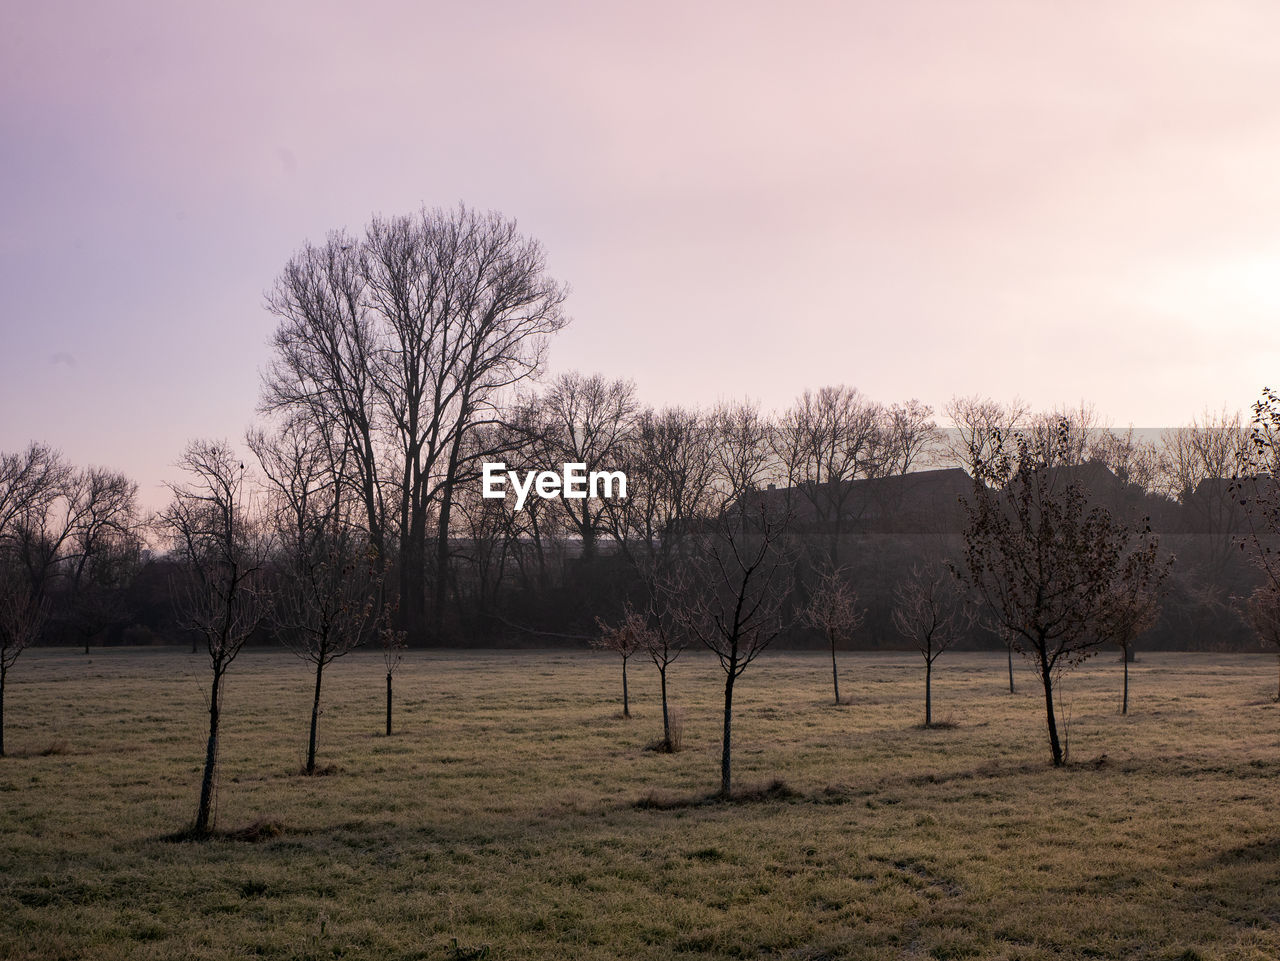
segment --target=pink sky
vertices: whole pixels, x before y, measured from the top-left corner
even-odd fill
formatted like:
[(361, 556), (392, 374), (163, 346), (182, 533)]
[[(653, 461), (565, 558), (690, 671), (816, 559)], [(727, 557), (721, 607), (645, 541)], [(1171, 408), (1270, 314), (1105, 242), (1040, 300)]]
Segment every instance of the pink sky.
[(954, 394), (1018, 395), (1039, 407), (1090, 400), (1116, 425), (1174, 426), (1209, 408), (1246, 409), (1264, 385), (1280, 386), (1280, 6), (1253, 4), (808, 3), (519, 4), (34, 4), (6, 13), (0, 35), (0, 281), (0, 451), (41, 438), (77, 461), (128, 470), (153, 506), (183, 444), (195, 436), (239, 438), (251, 421), (272, 323), (262, 296), (295, 248), (337, 226), (358, 230), (372, 215), (461, 202), (502, 211), (545, 244), (554, 274), (571, 285), (573, 325), (553, 342), (550, 365), (634, 378), (647, 402), (696, 404), (744, 394), (781, 408), (804, 388), (845, 382), (886, 403), (915, 396), (938, 407)]

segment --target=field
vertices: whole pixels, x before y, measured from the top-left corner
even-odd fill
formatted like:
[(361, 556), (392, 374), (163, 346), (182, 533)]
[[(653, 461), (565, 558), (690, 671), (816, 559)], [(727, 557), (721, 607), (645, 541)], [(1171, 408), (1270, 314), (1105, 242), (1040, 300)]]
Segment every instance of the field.
[(382, 659), (359, 653), (332, 666), (320, 732), (321, 776), (301, 776), (311, 685), (302, 663), (284, 653), (249, 651), (235, 664), (227, 689), (217, 822), (229, 835), (203, 844), (171, 838), (193, 818), (203, 751), (205, 659), (173, 651), (115, 650), (85, 654), (35, 649), (20, 658), (6, 696), (8, 757), (0, 759), (0, 958), (133, 958), (650, 959), (1049, 958), (1259, 959), (1280, 957), (1280, 713), (1272, 656), (1144, 654), (1132, 668), (1132, 714), (1118, 716), (1120, 666), (1109, 652), (1066, 679), (1071, 766), (1050, 768), (1041, 700), (1031, 675), (1020, 668), (1017, 695), (1008, 694), (1002, 655), (948, 653), (936, 664), (934, 729), (923, 729), (923, 660), (906, 654), (843, 656), (842, 706), (831, 703), (829, 663), (821, 654), (767, 653), (749, 669), (736, 690), (735, 785), (744, 795), (732, 804), (705, 800), (718, 785), (720, 669), (711, 658), (689, 652), (672, 669), (672, 694), (683, 724), (684, 751), (670, 756), (645, 749), (662, 732), (656, 673), (646, 661), (631, 663), (632, 719), (621, 718), (618, 659), (590, 652), (410, 652), (397, 676), (397, 734), (381, 736)]

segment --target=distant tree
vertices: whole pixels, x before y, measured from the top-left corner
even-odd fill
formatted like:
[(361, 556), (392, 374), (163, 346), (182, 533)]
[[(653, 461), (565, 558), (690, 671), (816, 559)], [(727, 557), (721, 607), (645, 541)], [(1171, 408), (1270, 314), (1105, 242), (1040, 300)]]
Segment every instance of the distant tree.
[(452, 210), (423, 209), (409, 216), (373, 219), (359, 237), (336, 231), (321, 245), (306, 245), (289, 261), (268, 296), (268, 307), (281, 321), (273, 340), (276, 355), (265, 380), (262, 409), (307, 417), (347, 449), (343, 480), (362, 506), (363, 523), (378, 559), (395, 562), (398, 627), (417, 637), (427, 629), (427, 596), (434, 595), (434, 629), (440, 633), (451, 560), (449, 529), (455, 492), (474, 468), (466, 462), (472, 432), (499, 420), (498, 402), (542, 367), (548, 337), (568, 324), (561, 307), (567, 290), (547, 275), (542, 245), (520, 233), (514, 220), (460, 206)]
[(913, 642), (926, 662), (925, 727), (932, 727), (932, 671), (935, 660), (961, 638), (973, 622), (973, 616), (955, 575), (948, 567), (940, 563), (914, 566), (908, 578), (899, 583), (895, 591), (895, 604), (892, 617), (898, 632)]
[(95, 636), (126, 616), (125, 589), (140, 568), (143, 542), (141, 536), (142, 522), (136, 502), (137, 485), (123, 474), (99, 468), (90, 468), (78, 474), (68, 514), (71, 520), (66, 547), (66, 573), (69, 617), (82, 635), (86, 655)]
[(967, 397), (954, 397), (944, 408), (944, 413), (952, 425), (943, 444), (944, 449), (952, 461), (974, 477), (985, 464), (992, 463), (1004, 453), (1006, 447), (1012, 443), (1016, 431), (1025, 425), (1030, 409), (1020, 400), (1008, 405), (975, 395)]
[[(788, 485), (810, 504), (822, 529), (831, 533), (826, 559), (831, 566), (838, 564), (839, 549), (853, 497), (853, 479), (882, 474), (890, 451), (884, 432), (884, 409), (861, 394), (855, 387), (839, 386), (822, 388), (817, 393), (806, 390), (783, 415), (774, 433), (776, 456), (784, 468)], [(909, 450), (903, 448), (891, 452), (909, 459)]]
[(1071, 443), (1071, 425), (1061, 421), (1054, 433), (1018, 434), (1012, 458), (1000, 444), (1001, 453), (991, 462), (979, 461), (974, 493), (968, 505), (968, 524), (965, 531), (965, 576), (1001, 629), (1011, 636), (1017, 649), (1032, 660), (1043, 686), (1052, 763), (1058, 767), (1066, 761), (1054, 704), (1054, 687), (1060, 674), (1086, 659), (1111, 640), (1103, 628), (1111, 597), (1126, 593), (1125, 585), (1147, 564), (1156, 562), (1156, 540), (1147, 525), (1122, 523), (1101, 507), (1088, 508), (1086, 492), (1069, 472), (1062, 470), (1057, 456)]
[(729, 797), (731, 788), (732, 714), (735, 683), (755, 659), (784, 631), (783, 606), (792, 589), (789, 561), (783, 546), (790, 518), (786, 512), (775, 513), (764, 500), (751, 505), (746, 498), (739, 498), (733, 508), (726, 510), (692, 562), (690, 602), (681, 612), (682, 625), (716, 656), (725, 675), (720, 796)]
[(1172, 564), (1172, 557), (1161, 563), (1157, 556), (1158, 545), (1153, 536), (1142, 549), (1131, 552), (1125, 560), (1125, 570), (1114, 578), (1101, 615), (1100, 631), (1114, 641), (1120, 649), (1123, 668), (1122, 715), (1127, 715), (1129, 703), (1129, 663), (1133, 660), (1134, 642), (1157, 623), (1159, 612), (1159, 600), (1163, 585)]
[[(1255, 589), (1246, 602), (1247, 618), (1262, 643), (1276, 648), (1278, 656), (1280, 656), (1280, 594), (1272, 584), (1264, 584)], [(1280, 701), (1280, 687), (1278, 687), (1276, 700)]]
[[(619, 470), (626, 455), (638, 412), (634, 383), (623, 380), (609, 380), (598, 374), (586, 376), (575, 371), (557, 376), (536, 404), (541, 418), (541, 436), (537, 445), (544, 464), (553, 468), (565, 463), (583, 463), (587, 472)], [(583, 559), (593, 559), (609, 502), (603, 498), (583, 497), (559, 501), (572, 530), (581, 538)]]
[(620, 656), (622, 664), (622, 682), (623, 716), (630, 719), (627, 667), (630, 658), (639, 652), (647, 650), (649, 643), (649, 629), (646, 617), (627, 604), (624, 608), (620, 621), (614, 625), (597, 618), (597, 625), (601, 633), (594, 643), (598, 648), (612, 652)]
[(828, 566), (819, 574), (807, 606), (803, 609), (802, 620), (809, 626), (822, 632), (828, 643), (830, 651), (835, 705), (841, 704), (838, 679), (837, 649), (840, 644), (847, 644), (864, 621), (864, 612), (858, 607), (858, 597), (849, 584), (845, 570)]
[(174, 598), (183, 624), (203, 638), (210, 664), (209, 727), (199, 804), (193, 830), (197, 836), (207, 835), (214, 828), (216, 780), (223, 688), (227, 671), (267, 613), (264, 579), (268, 543), (247, 486), (245, 465), (225, 442), (196, 441), (189, 445), (178, 464), (191, 476), (185, 484), (169, 484), (172, 499), (159, 520), (171, 537), (185, 575)]

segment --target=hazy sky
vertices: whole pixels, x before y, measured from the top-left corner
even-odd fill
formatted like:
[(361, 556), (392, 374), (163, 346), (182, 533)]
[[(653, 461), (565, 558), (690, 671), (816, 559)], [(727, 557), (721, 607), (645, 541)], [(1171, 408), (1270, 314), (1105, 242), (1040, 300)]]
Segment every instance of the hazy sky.
[(1273, 3), (757, 3), (727, 3), (10, 3), (0, 24), (0, 451), (45, 439), (74, 460), (127, 469), (151, 504), (187, 439), (240, 436), (251, 421), (273, 324), (262, 297), (295, 248), (337, 226), (359, 230), (371, 216), (459, 202), (502, 211), (545, 244), (553, 274), (571, 285), (572, 326), (553, 341), (550, 366), (634, 378), (646, 402), (702, 403), (744, 394), (781, 408), (803, 388), (844, 382), (883, 402), (917, 397), (938, 407), (954, 394), (1019, 395), (1037, 407), (1091, 400), (1115, 425), (1172, 426), (1209, 407), (1246, 408), (1280, 371), (1280, 6)]

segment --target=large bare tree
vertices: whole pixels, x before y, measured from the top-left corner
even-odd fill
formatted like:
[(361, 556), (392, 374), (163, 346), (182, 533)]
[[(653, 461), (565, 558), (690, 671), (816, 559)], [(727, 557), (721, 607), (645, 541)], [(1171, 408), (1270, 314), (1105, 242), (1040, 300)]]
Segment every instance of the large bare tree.
[(250, 492), (245, 464), (225, 442), (195, 441), (188, 446), (178, 464), (189, 476), (185, 483), (170, 485), (171, 501), (159, 518), (162, 529), (168, 533), (183, 570), (174, 596), (183, 625), (203, 639), (211, 671), (208, 701), (209, 725), (199, 802), (193, 830), (198, 837), (209, 834), (216, 822), (216, 782), (223, 689), (227, 672), (266, 614), (264, 573), (269, 545)]
[[(291, 409), (329, 425), (350, 451), (343, 477), (360, 495), (371, 544), (384, 559), (394, 533), (401, 626), (415, 636), (426, 628), (426, 596), (434, 592), (434, 628), (441, 629), (450, 552), (449, 531), (456, 487), (469, 468), (465, 461), (471, 432), (498, 419), (497, 405), (507, 392), (540, 369), (548, 336), (568, 323), (561, 309), (566, 290), (547, 276), (542, 246), (520, 233), (514, 220), (460, 206), (454, 210), (424, 209), (410, 216), (374, 218), (360, 238), (335, 233), (323, 246), (305, 246), (286, 266), (268, 300), (279, 320), (275, 361), (265, 382), (264, 409)], [(434, 571), (428, 563), (428, 547), (434, 537)]]

